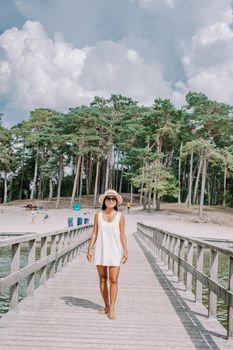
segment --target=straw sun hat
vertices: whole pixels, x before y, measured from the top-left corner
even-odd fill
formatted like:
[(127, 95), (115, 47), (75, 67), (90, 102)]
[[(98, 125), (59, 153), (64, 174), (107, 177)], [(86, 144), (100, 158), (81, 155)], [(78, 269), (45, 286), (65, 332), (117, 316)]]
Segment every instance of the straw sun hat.
[(108, 196), (115, 196), (117, 200), (117, 204), (120, 205), (122, 204), (123, 200), (121, 195), (119, 194), (114, 190), (110, 189), (110, 190), (105, 191), (105, 193), (101, 195), (100, 195), (99, 199), (99, 203), (102, 205), (103, 205), (105, 197)]

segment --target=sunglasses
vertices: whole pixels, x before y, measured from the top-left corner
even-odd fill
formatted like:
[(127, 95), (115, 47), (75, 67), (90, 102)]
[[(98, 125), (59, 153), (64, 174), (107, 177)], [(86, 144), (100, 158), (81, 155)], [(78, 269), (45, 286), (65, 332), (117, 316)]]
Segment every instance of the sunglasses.
[(115, 197), (111, 197), (107, 196), (105, 199), (109, 201), (116, 201), (116, 198)]

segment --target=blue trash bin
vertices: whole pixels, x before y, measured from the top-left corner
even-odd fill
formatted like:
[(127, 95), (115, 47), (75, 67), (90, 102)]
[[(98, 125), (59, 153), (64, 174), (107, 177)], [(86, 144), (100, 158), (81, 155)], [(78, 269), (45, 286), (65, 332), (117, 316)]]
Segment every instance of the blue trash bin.
[(82, 218), (83, 217), (77, 217), (77, 225), (82, 225), (82, 220), (83, 222)]
[(68, 223), (68, 227), (73, 227), (73, 218), (71, 217), (67, 219)]
[(76, 203), (73, 205), (73, 209), (76, 211), (79, 211), (81, 208), (81, 204), (80, 203)]
[(89, 218), (84, 218), (84, 224), (88, 224), (89, 222)]

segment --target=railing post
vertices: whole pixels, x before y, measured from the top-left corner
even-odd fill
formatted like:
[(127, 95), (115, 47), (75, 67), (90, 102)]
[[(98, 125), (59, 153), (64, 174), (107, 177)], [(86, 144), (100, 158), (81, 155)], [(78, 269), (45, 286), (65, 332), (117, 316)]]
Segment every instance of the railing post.
[[(179, 282), (184, 283), (184, 269), (181, 265), (180, 260), (179, 259), (178, 268), (178, 280)], [(180, 239), (179, 252), (179, 258), (180, 258), (184, 259), (185, 253), (185, 241), (184, 239)]]
[[(166, 234), (166, 238), (165, 245), (166, 249), (169, 249), (169, 245), (170, 235), (168, 234)], [(168, 267), (166, 268), (169, 269), (168, 265), (169, 257), (168, 253), (166, 251), (165, 253), (165, 260), (164, 265)]]
[[(175, 236), (174, 249), (174, 253), (178, 258), (179, 252), (179, 243), (180, 243), (178, 238), (176, 237)], [(178, 262), (176, 261), (174, 261), (174, 275), (178, 277)]]
[[(233, 337), (233, 300), (229, 300), (228, 311), (228, 322), (227, 333), (227, 337), (228, 339)], [(232, 294), (233, 292), (233, 258), (231, 257), (230, 256), (229, 265), (229, 284), (228, 289)]]
[[(68, 234), (69, 238), (68, 236), (68, 245), (70, 246), (73, 242), (74, 233), (74, 229), (72, 229)], [(68, 254), (68, 261), (69, 263), (72, 259), (72, 257), (73, 255), (71, 250)]]
[[(35, 262), (36, 254), (36, 239), (34, 239), (29, 241), (29, 248), (28, 261), (28, 265), (30, 265), (34, 263)], [(35, 283), (35, 272), (32, 273), (32, 274), (28, 276), (27, 283), (27, 295), (34, 295)]]
[[(165, 258), (166, 254), (162, 248), (161, 253), (161, 260), (164, 265), (165, 263), (166, 258), (165, 260)], [(166, 235), (167, 234), (163, 233), (162, 242), (162, 246), (165, 247), (166, 247)]]
[[(56, 254), (56, 241), (57, 237), (58, 236), (54, 235), (52, 236), (51, 237), (51, 254), (52, 256), (55, 252)], [(55, 276), (55, 272), (56, 260), (54, 260), (51, 264), (50, 274), (49, 275), (50, 277), (54, 277)]]
[[(64, 248), (67, 248), (69, 244), (69, 231), (68, 231), (64, 233)], [(68, 261), (68, 253), (66, 253), (64, 257), (63, 264), (63, 266), (66, 266)]]
[[(62, 233), (59, 235), (58, 244), (58, 251), (62, 250), (63, 247), (64, 233)], [(57, 271), (60, 271), (62, 267), (62, 262), (63, 258), (61, 256), (58, 260)]]
[[(77, 229), (75, 229), (75, 234), (74, 241), (77, 242), (78, 242), (79, 236), (79, 230)], [(74, 250), (74, 256), (76, 257), (78, 253), (78, 248), (77, 246)]]
[[(159, 250), (159, 256), (161, 263), (163, 260), (163, 251), (160, 245)], [(164, 234), (160, 232), (159, 233), (159, 240), (160, 244), (163, 244)]]
[[(76, 231), (76, 229), (73, 229), (72, 231), (71, 242), (69, 243), (74, 244), (75, 243)], [(70, 254), (70, 260), (73, 260), (75, 256), (75, 250), (74, 248)]]
[(168, 270), (173, 272), (173, 260), (171, 256), (170, 257), (170, 253), (171, 251), (172, 253), (172, 248), (174, 245), (174, 243), (173, 236), (169, 235), (169, 237), (168, 248), (170, 252), (168, 253)]
[[(13, 273), (19, 270), (20, 260), (20, 244), (18, 243), (12, 245), (12, 249), (11, 266), (11, 273)], [(11, 310), (16, 308), (17, 307), (18, 299), (18, 281), (17, 283), (13, 285), (10, 289), (10, 300), (9, 309)]]
[[(42, 237), (41, 240), (41, 255), (40, 253), (41, 258), (42, 258), (46, 256), (47, 256), (47, 235), (46, 237)], [(40, 275), (40, 285), (45, 283), (46, 279), (46, 269), (47, 265), (45, 265), (45, 266), (41, 268)]]
[[(196, 260), (197, 270), (202, 273), (203, 273), (203, 262), (204, 250), (202, 246), (198, 245), (197, 246), (197, 262)], [(199, 303), (202, 303), (202, 284), (197, 278), (196, 280), (195, 297), (195, 301)]]
[(159, 234), (156, 229), (155, 231), (154, 229), (155, 234), (156, 244), (156, 255), (159, 259), (160, 255), (160, 250), (158, 242), (159, 242)]
[[(188, 241), (187, 252), (187, 262), (192, 265), (193, 263), (193, 243)], [(192, 274), (187, 271), (186, 276), (186, 290), (192, 292)]]
[[(210, 255), (210, 278), (215, 281), (219, 280), (218, 279), (217, 275), (218, 273), (218, 252), (211, 250)], [(216, 318), (217, 310), (217, 297), (215, 293), (211, 291), (210, 290), (209, 296), (209, 300), (208, 317), (211, 318)]]

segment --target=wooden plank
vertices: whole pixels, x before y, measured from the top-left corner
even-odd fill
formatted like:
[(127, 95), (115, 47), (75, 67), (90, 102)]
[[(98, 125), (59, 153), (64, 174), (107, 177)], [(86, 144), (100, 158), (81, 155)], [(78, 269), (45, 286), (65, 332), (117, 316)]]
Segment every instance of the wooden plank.
[(7, 315), (0, 320), (0, 333), (1, 345), (8, 349), (13, 344), (16, 349), (28, 345), (34, 350), (55, 348), (60, 349), (91, 349), (139, 350), (151, 348), (156, 349), (188, 349), (192, 350), (196, 348), (174, 308), (148, 263), (144, 255), (133, 236), (128, 236), (127, 240), (130, 258), (127, 264), (121, 266), (119, 278), (119, 290), (116, 307), (116, 320), (112, 321), (103, 315), (99, 315), (97, 311), (103, 304), (99, 289), (99, 280), (97, 271), (94, 265), (87, 262), (86, 251), (82, 251), (78, 258), (69, 263), (63, 270), (52, 279), (46, 280), (46, 288), (42, 286), (35, 291), (34, 299), (25, 299), (19, 306), (19, 312), (15, 315)]
[[(178, 257), (172, 252), (169, 252), (167, 248), (162, 245), (160, 245), (161, 251), (162, 249), (163, 254), (170, 254), (174, 260), (178, 262), (178, 264), (179, 270), (182, 276), (182, 278), (184, 278), (184, 274), (183, 273), (184, 269), (188, 272), (192, 274), (192, 276), (199, 280), (202, 284), (202, 285), (206, 286), (209, 290), (215, 294), (228, 305), (232, 305), (233, 307), (233, 293), (232, 293), (217, 282), (206, 275), (197, 270), (196, 268), (187, 262), (184, 258)], [(139, 232), (143, 235), (145, 235), (146, 234), (141, 231)], [(185, 255), (185, 252), (183, 252), (183, 255)]]
[[(202, 273), (203, 273), (203, 262), (204, 250), (202, 246), (198, 245), (197, 246), (197, 270)], [(195, 301), (199, 303), (202, 303), (202, 284), (197, 278), (196, 280), (195, 297)]]
[[(213, 281), (217, 281), (218, 279), (218, 252), (211, 250), (210, 259), (210, 277)], [(209, 305), (208, 314), (209, 318), (216, 318), (217, 312), (217, 293), (216, 293), (211, 290), (210, 289), (209, 298)]]
[[(20, 258), (20, 244), (18, 243), (12, 245), (12, 249), (11, 266), (11, 273), (13, 273), (19, 270)], [(9, 306), (10, 310), (14, 309), (17, 307), (18, 299), (18, 282), (17, 282), (13, 284), (10, 289), (10, 304)]]
[[(188, 237), (184, 237), (184, 236), (168, 232), (168, 231), (160, 229), (160, 228), (153, 227), (154, 231), (155, 230), (160, 231), (162, 235), (168, 234), (179, 239), (184, 239), (197, 245), (199, 244), (200, 245), (204, 248), (211, 249), (214, 251), (224, 254), (228, 255), (229, 257), (233, 257), (233, 253), (231, 249), (223, 248), (219, 246), (215, 243), (210, 243), (210, 240), (206, 240), (204, 241), (200, 239), (192, 238)], [(139, 228), (143, 228), (147, 229), (152, 227), (141, 223), (138, 223), (137, 226), (140, 231), (143, 232), (143, 230)]]
[[(193, 265), (193, 244), (192, 242), (188, 242), (187, 249), (187, 262), (191, 265)], [(186, 290), (192, 292), (192, 274), (189, 272), (187, 272), (186, 275)]]
[(184, 259), (185, 255), (185, 241), (184, 239), (180, 239), (179, 250), (179, 256), (180, 260), (179, 258), (178, 269), (178, 281), (182, 283), (184, 283), (184, 269), (181, 264), (181, 259)]
[[(42, 259), (47, 256), (47, 245), (48, 237), (46, 236), (47, 237), (42, 237), (41, 240), (41, 250), (40, 254), (41, 258)], [(40, 284), (44, 284), (46, 280), (46, 274), (47, 264), (41, 268), (40, 273)]]
[[(57, 235), (56, 237), (55, 235), (51, 237), (51, 250), (50, 255), (54, 255), (56, 254), (57, 242)], [(54, 260), (51, 262), (50, 277), (50, 278), (55, 276), (55, 272), (56, 272), (55, 270), (56, 260)]]
[[(36, 240), (34, 239), (29, 241), (29, 250), (28, 261), (28, 265), (30, 265), (34, 263), (36, 258)], [(33, 272), (28, 276), (27, 285), (27, 295), (29, 296), (34, 294), (35, 284), (35, 272)]]
[(30, 265), (28, 265), (13, 273), (1, 279), (0, 280), (0, 292), (2, 292), (6, 289), (22, 280), (26, 278), (30, 275), (35, 272), (37, 272), (47, 265), (63, 257), (67, 252), (82, 246), (88, 242), (89, 238), (86, 238), (81, 241), (79, 241), (74, 244), (60, 250), (48, 256), (46, 256), (36, 261)]

